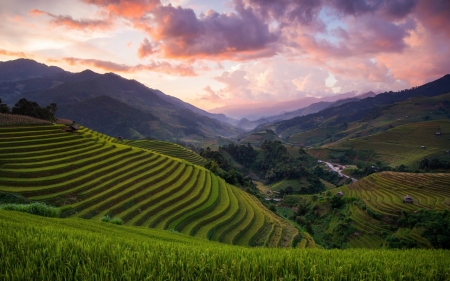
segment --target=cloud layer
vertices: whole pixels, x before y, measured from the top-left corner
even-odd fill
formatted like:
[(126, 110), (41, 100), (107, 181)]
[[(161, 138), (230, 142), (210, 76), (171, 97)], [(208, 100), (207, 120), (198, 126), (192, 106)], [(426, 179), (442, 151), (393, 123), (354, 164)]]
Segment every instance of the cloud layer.
[(432, 0), (230, 0), (226, 10), (198, 10), (195, 5), (199, 0), (182, 1), (186, 5), (180, 6), (169, 0), (68, 0), (63, 3), (55, 0), (43, 1), (18, 0), (0, 3), (0, 14), (4, 19), (0, 26), (0, 40), (5, 43), (0, 53), (4, 57), (41, 57), (72, 66), (87, 67), (129, 74), (161, 73), (171, 77), (196, 76), (196, 82), (185, 82), (185, 95), (207, 107), (226, 105), (237, 101), (243, 103), (294, 99), (299, 97), (332, 95), (338, 92), (398, 90), (428, 82), (450, 72), (450, 1)]

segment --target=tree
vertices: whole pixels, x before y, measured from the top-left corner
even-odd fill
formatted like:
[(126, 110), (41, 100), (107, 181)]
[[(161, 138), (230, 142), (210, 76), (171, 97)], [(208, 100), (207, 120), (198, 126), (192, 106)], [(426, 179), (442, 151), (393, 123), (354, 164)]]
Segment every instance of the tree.
[(12, 109), (12, 113), (15, 114), (24, 115), (33, 117), (46, 120), (53, 121), (56, 119), (54, 115), (57, 109), (57, 105), (55, 103), (51, 103), (51, 104), (44, 108), (40, 107), (36, 102), (26, 100), (25, 98), (21, 98), (15, 105)]
[(10, 112), (9, 107), (5, 104), (2, 103), (1, 98), (0, 100), (0, 113), (8, 113)]

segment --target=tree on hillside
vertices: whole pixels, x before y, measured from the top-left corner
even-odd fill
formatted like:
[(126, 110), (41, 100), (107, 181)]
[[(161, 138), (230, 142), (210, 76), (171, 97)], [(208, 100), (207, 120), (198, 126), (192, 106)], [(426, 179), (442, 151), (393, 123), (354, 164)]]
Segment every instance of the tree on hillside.
[(5, 104), (2, 103), (1, 98), (0, 101), (0, 113), (7, 113), (11, 112), (9, 111), (9, 107)]
[(12, 113), (15, 114), (24, 115), (33, 117), (46, 120), (53, 121), (56, 119), (54, 115), (57, 110), (57, 106), (56, 103), (52, 103), (44, 108), (40, 107), (36, 102), (26, 100), (25, 98), (21, 98), (15, 105), (12, 109)]

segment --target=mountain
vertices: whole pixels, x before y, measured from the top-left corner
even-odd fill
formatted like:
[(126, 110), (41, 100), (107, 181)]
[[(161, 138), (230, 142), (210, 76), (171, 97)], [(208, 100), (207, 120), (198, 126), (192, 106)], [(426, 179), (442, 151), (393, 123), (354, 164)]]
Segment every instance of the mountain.
[[(2, 79), (7, 81), (0, 82), (0, 96), (4, 102), (12, 106), (22, 97), (36, 102), (44, 106), (54, 101), (58, 106), (57, 117), (72, 119), (85, 124), (103, 133), (115, 135), (119, 134), (126, 138), (131, 138), (151, 136), (167, 140), (177, 140), (181, 139), (185, 141), (194, 140), (201, 141), (206, 138), (227, 137), (237, 135), (243, 131), (217, 119), (227, 120), (226, 116), (209, 113), (159, 91), (151, 89), (134, 80), (129, 80), (113, 73), (99, 74), (87, 69), (79, 73), (72, 73), (61, 70), (54, 72), (55, 69), (26, 59), (24, 63), (15, 61), (3, 64), (0, 68), (3, 72), (8, 65), (29, 65), (46, 69), (51, 69), (48, 76), (33, 77), (20, 80)], [(103, 114), (114, 114), (114, 117), (107, 118), (100, 117), (99, 112)]]
[(386, 92), (375, 96), (344, 103), (338, 106), (330, 107), (316, 113), (298, 117), (291, 119), (278, 122), (268, 127), (273, 130), (278, 134), (287, 137), (300, 132), (311, 130), (317, 128), (322, 128), (339, 125), (344, 125), (351, 122), (355, 122), (369, 116), (377, 114), (387, 106), (391, 106), (398, 102), (409, 98), (421, 96), (430, 97), (442, 95), (450, 92), (450, 75), (448, 74), (438, 79), (421, 86), (396, 92)]
[(335, 106), (338, 106), (345, 103), (368, 97), (372, 97), (376, 95), (374, 92), (369, 92), (364, 94), (349, 98), (343, 98), (333, 102), (329, 101), (321, 101), (299, 109), (263, 118), (253, 121), (251, 121), (246, 118), (241, 119), (235, 126), (242, 128), (246, 130), (251, 130), (261, 125), (274, 122), (291, 119), (296, 117), (310, 114), (318, 112), (323, 109)]
[(265, 103), (248, 104), (240, 105), (231, 105), (213, 109), (208, 112), (215, 113), (222, 113), (230, 117), (239, 119), (246, 118), (250, 120), (257, 120), (262, 118), (266, 118), (270, 116), (277, 115), (281, 114), (285, 112), (294, 111), (306, 107), (310, 105), (321, 101), (332, 102), (336, 101), (340, 99), (344, 99), (348, 98), (355, 97), (355, 92), (350, 92), (342, 94), (320, 98), (312, 97), (307, 97), (288, 101), (280, 102), (274, 102), (269, 106)]
[(52, 66), (48, 66), (44, 64), (39, 63), (29, 59), (18, 59), (13, 61), (0, 62), (0, 82), (9, 81), (14, 81), (32, 78), (36, 78), (41, 77), (52, 75), (63, 72), (64, 70), (58, 67)]

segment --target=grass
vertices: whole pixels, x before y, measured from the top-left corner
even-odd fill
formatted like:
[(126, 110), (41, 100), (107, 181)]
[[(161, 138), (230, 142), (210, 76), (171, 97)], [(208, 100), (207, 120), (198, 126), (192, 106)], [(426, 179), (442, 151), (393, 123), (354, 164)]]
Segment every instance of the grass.
[(123, 225), (123, 221), (119, 218), (115, 217), (112, 218), (108, 215), (103, 216), (100, 220), (103, 222), (107, 222), (118, 225)]
[[(357, 235), (354, 235), (349, 242), (349, 246), (354, 247), (379, 248), (383, 245), (384, 240), (383, 233), (392, 233), (392, 228), (389, 224), (389, 218), (395, 221), (401, 214), (400, 210), (405, 210), (410, 212), (414, 212), (422, 209), (435, 210), (450, 210), (450, 174), (426, 174), (383, 172), (381, 173), (373, 174), (349, 185), (331, 191), (333, 194), (340, 190), (344, 193), (345, 197), (355, 197), (361, 200), (367, 209), (363, 210), (360, 205), (355, 204), (351, 205), (351, 217), (358, 231)], [(400, 230), (399, 235), (404, 238), (416, 241), (419, 246), (429, 248), (430, 246), (422, 237), (413, 232), (406, 232)], [(413, 198), (413, 204), (409, 204), (403, 203), (403, 198), (406, 194)], [(375, 218), (371, 213), (380, 214), (380, 219)]]
[(127, 141), (124, 143), (134, 146), (150, 150), (159, 153), (188, 161), (189, 162), (200, 166), (204, 166), (207, 161), (202, 157), (194, 152), (179, 145), (173, 143), (155, 140), (138, 140), (134, 141)]
[(365, 250), (274, 249), (236, 247), (208, 241), (166, 231), (126, 227), (121, 227), (92, 220), (44, 218), (16, 212), (0, 211), (0, 278), (4, 280), (219, 280), (391, 280), (448, 280), (450, 276), (449, 262), (450, 256), (446, 250)]
[[(403, 125), (388, 130), (384, 132), (364, 137), (346, 140), (323, 146), (323, 148), (318, 150), (327, 150), (326, 155), (321, 155), (322, 159), (327, 159), (335, 153), (339, 151), (347, 151), (352, 149), (358, 153), (358, 151), (376, 151), (378, 156), (377, 159), (388, 163), (393, 167), (401, 165), (416, 167), (419, 161), (426, 157), (444, 155), (450, 148), (450, 121), (446, 120), (434, 120), (436, 121), (421, 122)], [(321, 153), (316, 150), (310, 150), (309, 152), (315, 156), (319, 156)], [(438, 127), (442, 130), (442, 135), (436, 137), (435, 133)]]
[[(251, 212), (244, 208), (246, 220), (234, 221), (234, 215), (241, 211), (239, 201), (256, 202), (253, 198), (229, 185), (206, 169), (190, 162), (195, 157), (201, 163), (202, 158), (178, 145), (162, 142), (138, 141), (142, 146), (151, 145), (160, 149), (158, 153), (146, 148), (127, 145), (127, 141), (119, 142), (115, 139), (81, 126), (76, 133), (65, 132), (63, 125), (47, 125), (41, 124), (30, 126), (10, 126), (0, 127), (0, 192), (17, 194), (28, 200), (38, 200), (60, 208), (62, 218), (79, 217), (87, 219), (99, 220), (105, 217), (120, 219), (123, 224), (129, 226), (155, 227), (175, 230), (186, 234), (197, 235), (206, 239), (220, 239), (223, 234), (213, 235), (216, 231), (239, 231), (234, 232), (238, 237), (230, 236), (229, 243), (235, 242), (244, 245), (262, 246), (269, 243), (263, 239), (254, 240), (255, 233), (260, 231), (262, 236), (268, 236), (271, 230), (264, 223), (271, 220), (271, 213), (264, 206), (249, 202)], [(282, 231), (285, 242), (291, 240), (291, 233)], [(283, 244), (288, 247), (293, 245)]]
[(46, 217), (59, 217), (60, 213), (60, 209), (55, 207), (46, 205), (46, 204), (35, 202), (27, 204), (11, 204), (13, 203), (5, 204), (0, 204), (0, 210), (6, 210), (23, 212)]

